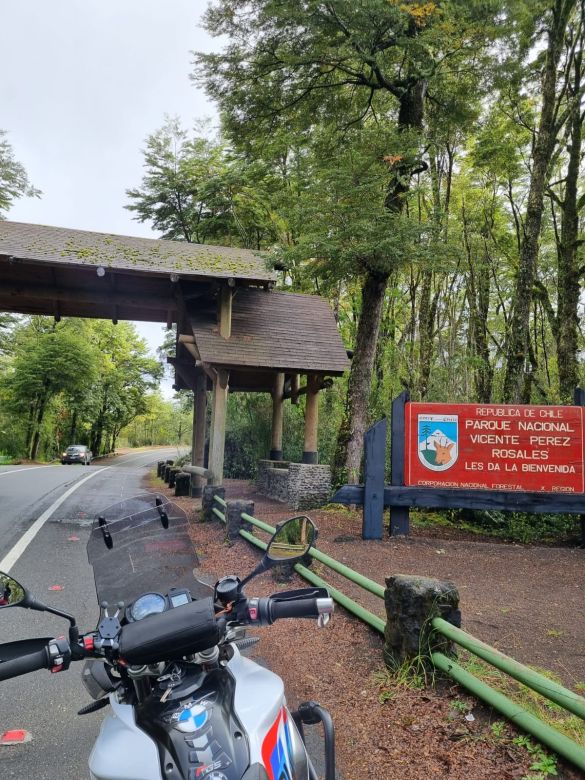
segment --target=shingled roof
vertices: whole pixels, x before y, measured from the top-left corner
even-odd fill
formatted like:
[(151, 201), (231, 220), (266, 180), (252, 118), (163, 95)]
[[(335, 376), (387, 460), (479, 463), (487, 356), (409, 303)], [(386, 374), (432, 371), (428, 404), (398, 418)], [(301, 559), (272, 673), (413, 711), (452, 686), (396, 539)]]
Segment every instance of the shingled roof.
[(221, 337), (215, 317), (194, 314), (191, 318), (192, 330), (202, 362), (225, 367), (252, 367), (286, 371), (315, 372), (340, 375), (349, 367), (349, 361), (331, 309), (327, 301), (317, 296), (296, 294), (247, 288), (237, 288), (233, 299), (231, 333), (229, 340)]
[(231, 247), (191, 244), (184, 242), (132, 237), (0, 220), (0, 256), (24, 260), (49, 263), (55, 267), (64, 266), (100, 266), (111, 269), (165, 275), (176, 273), (182, 278), (212, 277), (217, 279), (232, 278), (254, 282), (267, 282), (276, 278), (260, 255), (250, 250)]

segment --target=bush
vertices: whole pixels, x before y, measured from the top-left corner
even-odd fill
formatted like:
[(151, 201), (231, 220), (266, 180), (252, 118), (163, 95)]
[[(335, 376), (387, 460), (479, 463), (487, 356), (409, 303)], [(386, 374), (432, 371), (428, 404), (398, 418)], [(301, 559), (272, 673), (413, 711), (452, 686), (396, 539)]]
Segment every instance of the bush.
[(523, 543), (550, 542), (556, 542), (573, 540), (577, 541), (579, 516), (571, 514), (535, 514), (519, 512), (505, 512), (493, 510), (487, 511), (471, 510), (461, 510), (455, 514), (459, 518), (487, 533), (513, 541)]

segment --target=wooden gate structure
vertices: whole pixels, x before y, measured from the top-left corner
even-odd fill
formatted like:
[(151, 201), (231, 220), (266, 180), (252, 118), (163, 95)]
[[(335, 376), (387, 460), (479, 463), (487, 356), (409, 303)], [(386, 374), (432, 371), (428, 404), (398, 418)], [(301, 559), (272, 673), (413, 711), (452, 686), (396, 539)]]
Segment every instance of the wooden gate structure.
[[(62, 316), (159, 322), (177, 326), (176, 356), (169, 359), (175, 370), (175, 388), (194, 392), (194, 413), (192, 463), (214, 485), (222, 484), (228, 391), (269, 392), (273, 400), (271, 460), (282, 460), (283, 404), (286, 398), (297, 404), (300, 395), (306, 394), (305, 430), (303, 463), (317, 463), (318, 392), (347, 369), (349, 362), (329, 304), (321, 297), (273, 291), (276, 278), (259, 253), (246, 249), (113, 235), (0, 220), (0, 311), (53, 316), (58, 322)], [(212, 405), (208, 470), (204, 468), (208, 390)], [(202, 476), (195, 477), (194, 494), (201, 492)], [(301, 387), (301, 375), (307, 378)]]

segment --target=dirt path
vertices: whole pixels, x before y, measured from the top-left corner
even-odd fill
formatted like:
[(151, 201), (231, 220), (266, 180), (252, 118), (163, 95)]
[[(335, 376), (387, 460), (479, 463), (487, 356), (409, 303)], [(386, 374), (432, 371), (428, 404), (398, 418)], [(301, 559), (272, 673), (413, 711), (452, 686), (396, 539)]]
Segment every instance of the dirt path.
[[(519, 780), (530, 776), (534, 758), (512, 741), (517, 733), (457, 686), (446, 683), (438, 689), (393, 686), (389, 697), (385, 688), (381, 636), (339, 608), (327, 630), (319, 630), (313, 621), (282, 621), (261, 632), (257, 652), (285, 682), (290, 707), (314, 698), (330, 709), (336, 726), (338, 762), (346, 777), (396, 778), (400, 780), (427, 780), (431, 777), (459, 780)], [(320, 530), (318, 547), (382, 584), (392, 573), (414, 573), (454, 580), (460, 590), (465, 629), (520, 659), (558, 672), (569, 685), (585, 679), (583, 665), (584, 627), (580, 612), (583, 599), (583, 551), (517, 546), (416, 536), (402, 541), (361, 542), (358, 513), (310, 511)], [(246, 543), (224, 544), (224, 528), (219, 522), (198, 523), (195, 503), (187, 498), (177, 500), (194, 517), (193, 536), (204, 573), (214, 575), (230, 573), (247, 574), (257, 562), (258, 553)], [(284, 505), (258, 497), (250, 486), (227, 482), (227, 497), (255, 499), (255, 515), (273, 524), (294, 513)], [(319, 573), (383, 617), (383, 602), (324, 569)], [(267, 595), (281, 587), (267, 573), (247, 587), (249, 595)], [(558, 764), (558, 778), (576, 780), (580, 775), (566, 765)], [(307, 584), (295, 576), (285, 587), (303, 587)]]
[[(385, 578), (395, 574), (409, 574), (433, 577), (454, 582), (460, 593), (463, 629), (522, 662), (554, 672), (570, 687), (585, 682), (585, 618), (583, 612), (585, 597), (585, 549), (546, 547), (430, 537), (426, 531), (415, 532), (410, 538), (363, 541), (361, 537), (361, 514), (341, 508), (333, 511), (314, 510), (309, 513), (319, 528), (319, 549), (383, 585)], [(243, 487), (245, 483), (227, 481), (227, 495), (255, 499), (255, 516), (274, 523), (292, 514), (288, 507), (257, 495), (251, 486)], [(316, 563), (313, 568), (326, 579), (372, 611), (385, 618), (383, 601)]]

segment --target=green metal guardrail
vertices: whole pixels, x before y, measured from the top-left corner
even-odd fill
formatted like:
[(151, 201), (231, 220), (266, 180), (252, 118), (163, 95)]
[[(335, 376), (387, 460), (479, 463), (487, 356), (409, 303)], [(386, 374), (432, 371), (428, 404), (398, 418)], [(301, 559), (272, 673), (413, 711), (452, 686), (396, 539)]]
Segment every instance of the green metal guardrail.
[(493, 648), (478, 639), (456, 627), (441, 618), (436, 618), (431, 622), (434, 629), (451, 640), (528, 687), (539, 694), (585, 720), (585, 699), (578, 694), (571, 691)]
[[(494, 689), (463, 668), (452, 659), (441, 653), (436, 652), (431, 655), (433, 664), (458, 682), (521, 728), (577, 766), (585, 771), (585, 748), (528, 712), (502, 693)], [(585, 720), (585, 698), (569, 690), (500, 652), (441, 618), (437, 617), (432, 620), (433, 629), (449, 639), (526, 686), (530, 689), (579, 717)]]
[[(434, 666), (450, 676), (476, 696), (497, 710), (519, 727), (580, 768), (585, 770), (585, 748), (546, 724), (501, 693), (475, 677), (452, 659), (436, 651), (430, 656)], [(432, 621), (433, 630), (448, 638), (551, 701), (585, 720), (585, 699), (577, 694), (539, 674), (442, 619), (438, 617)], [(379, 632), (384, 635), (385, 621), (360, 605), (301, 564), (295, 564), (294, 570), (314, 585), (327, 588), (335, 601)], [(374, 581), (362, 575), (318, 550), (312, 549), (308, 552), (312, 557), (361, 587), (379, 597), (384, 599), (384, 588)], [(246, 513), (242, 513), (241, 518), (255, 527), (270, 534), (274, 534), (274, 527)], [(248, 531), (240, 529), (238, 534), (263, 551), (268, 545)], [(225, 523), (225, 516), (214, 507), (212, 512)], [(227, 502), (215, 495), (214, 500), (225, 507)]]
[(225, 525), (226, 522), (225, 515), (221, 511), (214, 507), (213, 506), (212, 511)]
[(453, 660), (440, 653), (432, 653), (432, 661), (435, 666), (450, 676), (476, 696), (483, 700), (523, 730), (529, 733), (541, 742), (585, 771), (585, 748), (546, 724), (501, 693), (495, 690), (464, 669)]

